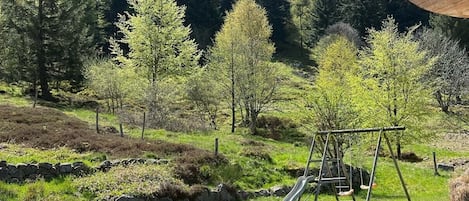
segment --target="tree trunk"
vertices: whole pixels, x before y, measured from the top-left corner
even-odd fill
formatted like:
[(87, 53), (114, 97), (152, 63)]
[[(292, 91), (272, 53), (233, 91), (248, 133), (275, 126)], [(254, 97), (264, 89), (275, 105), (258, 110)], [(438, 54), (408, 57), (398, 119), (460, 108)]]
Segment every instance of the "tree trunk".
[(440, 91), (438, 89), (434, 94), (435, 97), (442, 111), (446, 113), (449, 113), (449, 108), (448, 104), (444, 103), (446, 102), (444, 101)]
[(37, 48), (37, 72), (41, 88), (41, 95), (42, 99), (47, 100), (53, 100), (52, 95), (50, 92), (48, 82), (48, 78), (46, 64), (44, 41), (44, 35), (45, 35), (43, 27), (42, 28), (44, 14), (43, 13), (43, 5), (44, 1), (43, 0), (39, 0), (38, 13), (38, 24), (39, 28), (38, 33), (37, 40), (36, 42), (38, 43)]
[(231, 72), (230, 76), (231, 82), (231, 106), (232, 116), (231, 129), (231, 133), (234, 133), (235, 131), (235, 126), (236, 120), (235, 113), (236, 109), (235, 98), (235, 84), (234, 65), (234, 43), (232, 40), (231, 45), (232, 52), (231, 55), (231, 64), (230, 68)]
[(402, 156), (401, 152), (401, 148), (400, 137), (398, 137), (397, 140), (396, 144), (397, 156), (398, 160), (401, 160), (401, 156)]
[(249, 124), (250, 132), (252, 135), (256, 135), (257, 133), (257, 120), (258, 112), (254, 111), (250, 111), (250, 120)]

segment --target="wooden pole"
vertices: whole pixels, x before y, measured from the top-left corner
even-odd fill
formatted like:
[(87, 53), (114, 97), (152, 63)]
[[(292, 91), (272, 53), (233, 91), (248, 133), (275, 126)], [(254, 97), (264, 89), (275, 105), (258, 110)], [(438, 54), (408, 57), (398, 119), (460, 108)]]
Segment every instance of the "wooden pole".
[(144, 139), (144, 135), (146, 120), (146, 114), (144, 111), (143, 116), (143, 123), (142, 128), (141, 139), (143, 140)]
[(124, 135), (122, 123), (119, 123), (120, 132), (120, 136), (123, 137), (124, 137)]
[(219, 140), (217, 137), (215, 140), (215, 156), (218, 156), (219, 150)]
[(434, 169), (434, 175), (436, 176), (440, 176), (440, 173), (439, 175), (437, 166), (436, 157), (436, 153), (434, 152), (432, 152), (433, 157)]
[(97, 107), (96, 110), (96, 130), (98, 134), (100, 133), (99, 126), (99, 107)]

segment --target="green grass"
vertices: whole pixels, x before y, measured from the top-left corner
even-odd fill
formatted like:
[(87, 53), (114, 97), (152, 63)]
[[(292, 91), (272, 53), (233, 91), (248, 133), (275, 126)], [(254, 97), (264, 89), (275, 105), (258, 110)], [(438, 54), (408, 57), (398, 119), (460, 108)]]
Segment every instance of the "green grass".
[(76, 188), (72, 186), (72, 177), (65, 177), (63, 178), (58, 178), (48, 182), (41, 180), (37, 181), (33, 183), (21, 184), (8, 184), (0, 181), (0, 200), (5, 201), (16, 201), (20, 200), (25, 201), (36, 201), (40, 200), (57, 201), (77, 201), (88, 200), (86, 197), (76, 193)]
[(89, 161), (95, 157), (98, 157), (98, 155), (94, 153), (77, 153), (74, 151), (64, 147), (58, 148), (57, 149), (41, 150), (19, 146), (21, 145), (8, 144), (2, 143), (4, 144), (0, 144), (1, 149), (0, 154), (0, 159), (5, 160), (9, 163), (13, 164), (22, 163), (33, 163), (48, 162), (53, 164), (58, 163), (64, 163), (68, 162), (70, 163), (80, 161), (90, 166), (93, 165), (98, 165)]
[[(203, 149), (213, 151), (215, 138), (219, 139), (219, 151), (229, 159), (231, 164), (239, 165), (243, 172), (239, 176), (228, 169), (224, 172), (220, 170), (207, 170), (214, 174), (226, 174), (220, 176), (219, 181), (231, 181), (246, 190), (254, 190), (262, 188), (269, 188), (276, 185), (293, 185), (296, 179), (288, 176), (284, 170), (304, 167), (308, 154), (308, 144), (300, 138), (297, 143), (280, 141), (249, 135), (247, 129), (240, 128), (233, 134), (229, 133), (228, 123), (222, 122), (218, 131), (183, 133), (168, 132), (163, 130), (147, 129), (145, 133), (145, 139), (155, 139), (178, 143), (190, 144)], [(441, 136), (447, 132), (453, 132), (464, 129), (469, 131), (469, 109), (462, 107), (454, 107), (455, 114), (443, 114), (433, 107), (433, 116), (429, 119), (425, 129), (437, 133), (433, 140), (423, 143), (404, 145), (403, 151), (410, 151), (427, 160), (417, 163), (399, 162), (401, 170), (410, 193), (412, 200), (422, 201), (435, 200), (448, 200), (448, 182), (456, 173), (440, 172), (443, 176), (433, 176), (432, 151), (436, 152), (438, 161), (447, 161), (451, 159), (462, 158), (469, 159), (469, 147), (454, 147)], [(308, 127), (308, 116), (304, 111), (304, 97), (311, 89), (309, 81), (292, 75), (292, 69), (284, 65), (281, 70), (285, 76), (284, 83), (281, 87), (279, 101), (271, 106), (266, 114), (289, 119), (300, 126), (296, 129), (307, 136), (313, 131)], [(0, 159), (6, 158), (10, 162), (48, 161), (52, 160), (58, 162), (80, 160), (90, 158), (94, 154), (77, 154), (65, 149), (51, 150), (31, 150), (7, 144), (12, 150), (0, 151)], [(379, 158), (376, 180), (379, 186), (373, 191), (373, 200), (384, 201), (406, 200), (395, 169), (392, 162), (389, 158)], [(43, 186), (50, 195), (56, 192), (77, 192), (70, 184), (74, 181), (71, 177), (65, 179), (49, 182), (40, 181), (35, 184), (18, 185), (0, 183), (0, 200), (23, 200), (31, 189), (43, 187), (34, 187), (34, 185)], [(66, 108), (62, 110), (67, 114), (77, 117), (90, 123), (90, 127), (94, 126), (95, 112), (83, 109)], [(31, 105), (31, 101), (27, 99), (11, 96), (0, 95), (0, 104), (5, 103), (17, 105)], [(119, 119), (113, 115), (100, 113), (100, 125), (118, 127)], [(373, 158), (369, 156), (364, 156), (359, 159), (354, 157), (354, 164), (362, 166), (370, 171)], [(141, 137), (141, 129), (123, 125), (126, 134), (136, 138)], [(260, 154), (267, 153), (272, 160), (270, 161), (245, 155), (246, 151), (256, 151)], [(255, 199), (253, 201), (270, 201), (283, 200), (283, 198), (268, 197)], [(79, 200), (71, 194), (64, 193), (60, 200), (74, 199)], [(328, 195), (320, 195), (320, 200), (335, 200), (334, 196)], [(357, 200), (365, 200), (366, 192), (357, 192)], [(248, 141), (262, 142), (264, 146), (245, 145)], [(232, 178), (226, 177), (232, 173), (238, 177)], [(358, 159), (361, 164), (357, 164)]]

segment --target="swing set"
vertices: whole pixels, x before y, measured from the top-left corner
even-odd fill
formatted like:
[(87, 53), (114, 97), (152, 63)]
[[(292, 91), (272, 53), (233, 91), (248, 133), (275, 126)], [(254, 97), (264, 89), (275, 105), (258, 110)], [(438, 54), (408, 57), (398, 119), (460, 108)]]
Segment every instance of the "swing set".
[[(349, 167), (349, 172), (347, 175), (347, 169), (343, 161), (343, 151), (342, 146), (348, 139), (348, 146), (352, 147), (352, 136), (359, 134), (372, 134), (379, 131), (376, 148), (375, 148), (373, 164), (368, 183), (364, 183), (362, 168), (359, 168), (360, 178), (360, 189), (367, 191), (366, 201), (370, 201), (372, 190), (377, 187), (375, 180), (375, 176), (378, 158), (381, 147), (382, 140), (384, 139), (392, 157), (394, 165), (399, 177), (402, 186), (408, 201), (412, 201), (408, 192), (395, 156), (392, 150), (391, 144), (387, 135), (386, 131), (403, 131), (406, 127), (385, 127), (383, 128), (375, 128), (355, 129), (320, 131), (315, 134), (312, 140), (308, 160), (303, 175), (299, 177), (296, 184), (283, 200), (286, 201), (300, 201), (302, 195), (308, 186), (308, 184), (313, 182), (317, 184), (314, 194), (314, 200), (318, 201), (319, 194), (323, 184), (331, 184), (336, 200), (339, 201), (339, 197), (352, 197), (353, 201), (356, 201), (353, 186), (353, 174), (352, 163)], [(320, 163), (318, 175), (310, 175), (310, 165), (315, 162)], [(321, 159), (312, 159), (314, 151), (318, 149)], [(350, 161), (353, 162), (353, 152), (350, 155)]]

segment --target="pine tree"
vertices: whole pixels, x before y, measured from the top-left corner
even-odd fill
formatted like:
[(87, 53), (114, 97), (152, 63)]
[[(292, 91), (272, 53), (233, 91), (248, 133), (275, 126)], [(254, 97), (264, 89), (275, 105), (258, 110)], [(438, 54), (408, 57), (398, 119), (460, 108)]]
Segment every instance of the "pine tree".
[(96, 26), (92, 26), (98, 20), (95, 16), (95, 1), (89, 0), (70, 1), (64, 0), (28, 0), (26, 1), (2, 1), (0, 5), (0, 9), (4, 15), (3, 31), (4, 37), (18, 39), (9, 41), (9, 53), (17, 55), (12, 57), (7, 56), (11, 62), (9, 68), (18, 68), (17, 72), (31, 72), (24, 77), (19, 77), (19, 79), (23, 79), (35, 85), (39, 82), (42, 98), (47, 99), (52, 99), (49, 86), (51, 81), (61, 82), (66, 81), (75, 88), (79, 87), (82, 80), (81, 73), (82, 63), (82, 59), (94, 49), (90, 38)]
[(296, 0), (292, 2), (291, 8), (292, 22), (296, 29), (298, 33), (298, 43), (299, 43), (301, 47), (306, 46), (306, 47), (311, 46), (312, 46), (310, 39), (310, 37), (313, 33), (313, 28), (311, 22), (311, 21), (313, 14), (313, 5), (314, 1), (312, 0)]

